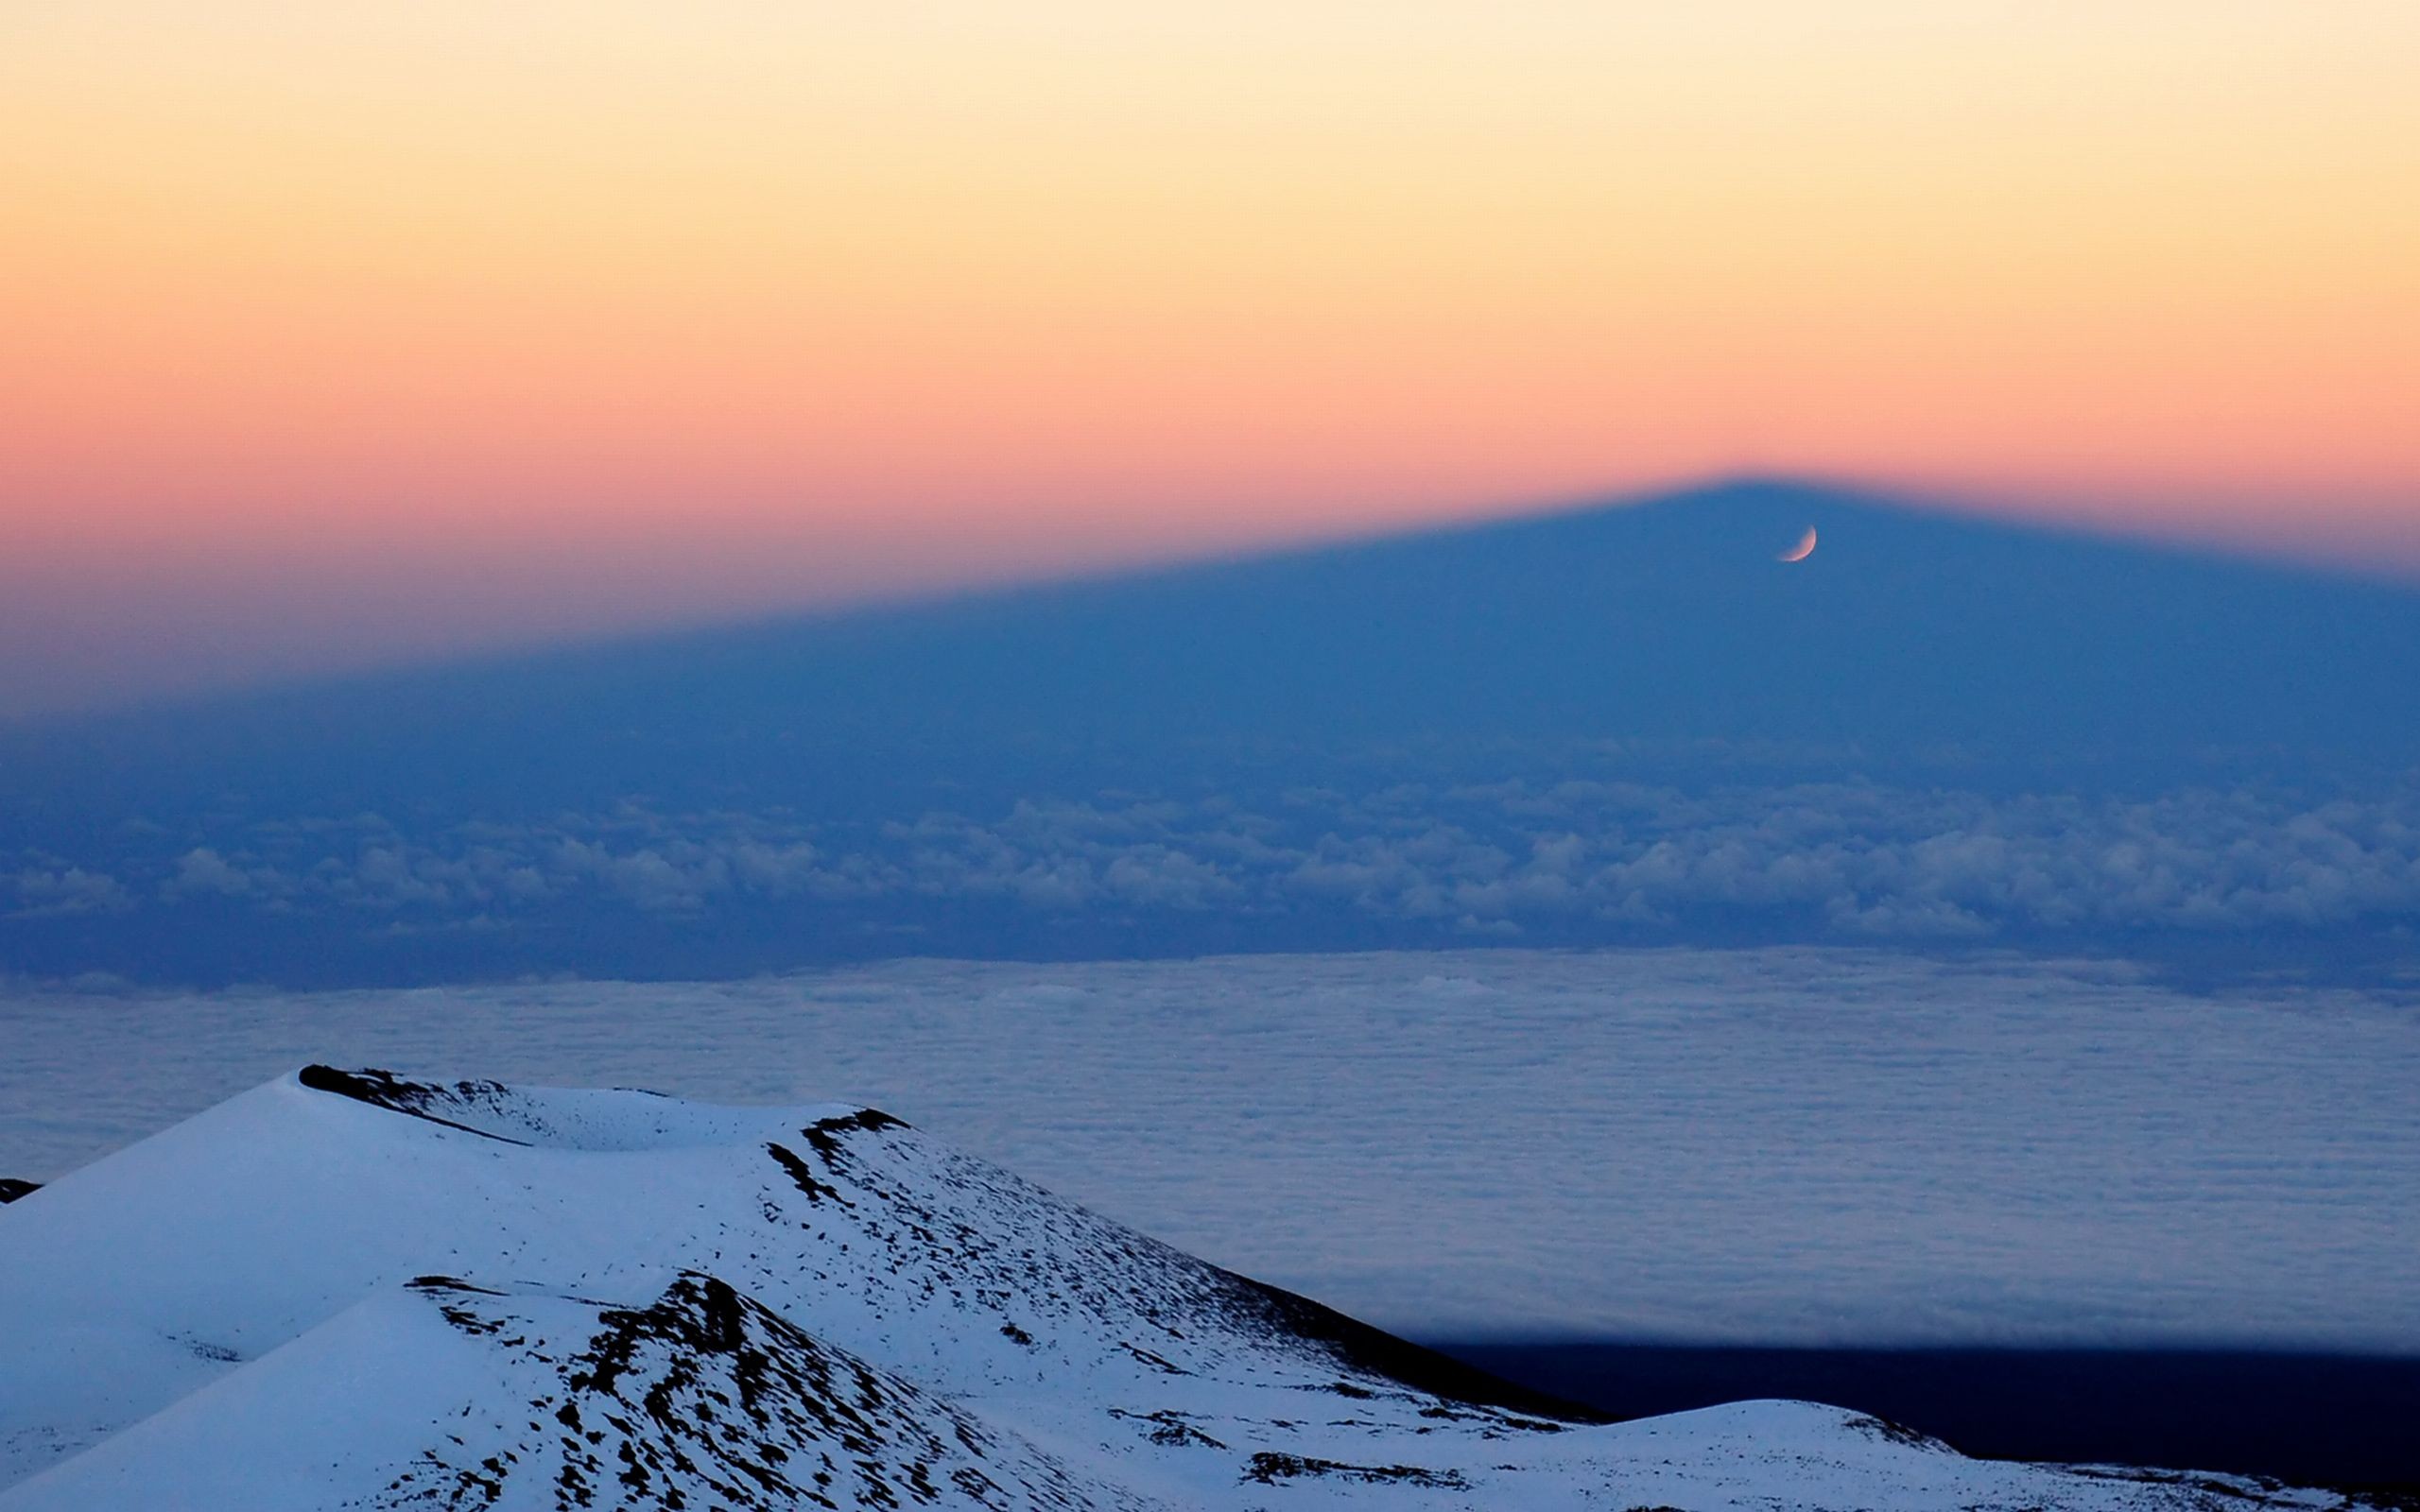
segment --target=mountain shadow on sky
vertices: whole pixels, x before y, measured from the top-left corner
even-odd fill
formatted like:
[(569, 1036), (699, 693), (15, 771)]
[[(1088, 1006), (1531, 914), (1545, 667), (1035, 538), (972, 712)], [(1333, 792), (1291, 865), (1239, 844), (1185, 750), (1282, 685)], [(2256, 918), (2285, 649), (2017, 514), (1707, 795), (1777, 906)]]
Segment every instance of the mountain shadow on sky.
[[(159, 895), (263, 901), (277, 876), (398, 855), (442, 829), (468, 856), (484, 833), (638, 803), (651, 814), (772, 815), (830, 853), (832, 825), (893, 835), (939, 812), (988, 821), (1035, 802), (1233, 801), (1317, 791), (1354, 799), (1410, 784), (1659, 782), (1685, 792), (1741, 782), (1877, 782), (1998, 794), (2149, 794), (2261, 782), (2268, 791), (2408, 780), (2420, 742), (2420, 590), (1947, 514), (1806, 485), (1749, 481), (1616, 506), (894, 608), (389, 673), (0, 735), (0, 877), (16, 855), (22, 915), (88, 919), (0, 931), (1, 966), (105, 966), (104, 924)], [(822, 892), (863, 894), (876, 869), (926, 902), (876, 924), (896, 949), (1029, 950), (1022, 915), (968, 926), (968, 901), (877, 859)], [(1215, 888), (1183, 903), (1206, 933), (1057, 935), (1064, 951), (1256, 948), (1274, 937)], [(305, 829), (371, 816), (398, 836), (343, 853), (255, 861)], [(2333, 894), (2273, 908), (2287, 924), (2406, 906), (2350, 874)], [(1274, 933), (1291, 946), (1407, 943), (1394, 930)], [(2220, 877), (2199, 913), (2220, 922), (2246, 885)], [(1776, 559), (1811, 525), (1821, 541), (1806, 561)], [(1293, 852), (1307, 855), (1336, 824), (1313, 818)], [(1554, 838), (1544, 829), (1505, 841), (1508, 855)], [(760, 968), (793, 956), (744, 951), (731, 961)], [(701, 892), (683, 905), (736, 925)], [(1863, 896), (1826, 908), (1879, 919)], [(1451, 898), (1429, 911), (1468, 923)]]
[[(1919, 753), (2124, 764), (2220, 756), (2401, 765), (2420, 747), (2420, 592), (2292, 569), (1934, 513), (1813, 487), (1746, 482), (1624, 505), (839, 616), (787, 621), (320, 684), (17, 734), (15, 765), (59, 797), (101, 781), (121, 799), (242, 792), (367, 804), (480, 794), (535, 802), (719, 789), (818, 806), (869, 782), (974, 785), (1097, 765), (1103, 779), (1414, 740), (1757, 742), (1871, 764)], [(1803, 563), (1775, 559), (1811, 524), (1821, 544)]]

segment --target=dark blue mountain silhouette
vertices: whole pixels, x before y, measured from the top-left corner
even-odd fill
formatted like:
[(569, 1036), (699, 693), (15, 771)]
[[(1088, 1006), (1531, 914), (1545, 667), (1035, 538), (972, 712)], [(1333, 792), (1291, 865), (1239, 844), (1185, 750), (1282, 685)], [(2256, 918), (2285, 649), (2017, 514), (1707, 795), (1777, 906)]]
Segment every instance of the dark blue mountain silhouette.
[[(1334, 835), (1461, 835), (1516, 857), (1572, 819), (1524, 820), (1508, 803), (1577, 777), (1601, 792), (1655, 790), (1652, 834), (1678, 833), (1698, 798), (1728, 814), (1819, 790), (1830, 813), (1887, 791), (1903, 813), (1927, 793), (2072, 795), (2090, 803), (2202, 788), (2205, 802), (2256, 804), (2270, 824), (2357, 790), (2400, 798), (2420, 759), (2420, 591), (1962, 517), (1818, 488), (1758, 481), (1606, 507), (909, 606), (388, 674), (0, 734), (0, 971), (62, 976), (96, 970), (170, 981), (438, 981), (529, 971), (710, 976), (909, 952), (1078, 956), (1413, 946), (1466, 941), (1452, 915), (1293, 888), (1283, 879)], [(1252, 880), (1236, 907), (1121, 901), (1064, 908), (1000, 886), (931, 880), (921, 825), (1083, 824), (1144, 798), (1201, 816), (1232, 812), (1277, 850), (1222, 854)], [(865, 893), (733, 885), (688, 905), (645, 894), (646, 879), (582, 869), (573, 840), (641, 865), (745, 831), (890, 872)], [(1832, 938), (1821, 906), (1764, 911), (1716, 900), (1665, 926), (1584, 911), (1524, 918), (1530, 942)], [(2372, 890), (2321, 912), (2300, 950), (2340, 964), (2364, 950), (2402, 958), (2406, 904)], [(488, 882), (415, 903), (381, 848), (464, 867), (489, 848)], [(2255, 881), (2325, 894), (2328, 855), (2303, 859), (2266, 830)], [(2194, 886), (2220, 900), (2239, 884), (2204, 832)], [(1641, 821), (1613, 797), (1592, 811), (1599, 843), (1627, 844)], [(1134, 864), (1159, 866), (1167, 849), (1149, 833), (1116, 841)], [(994, 851), (1016, 876), (1055, 841)], [(1811, 524), (1821, 544), (1806, 562), (1774, 559)], [(2174, 936), (2196, 962), (2232, 936)], [(500, 892), (511, 867), (537, 880), (533, 899)], [(2060, 935), (2058, 947), (2141, 946), (2142, 941)]]
[[(15, 734), (11, 765), (20, 800), (64, 815), (94, 803), (179, 805), (234, 791), (262, 805), (574, 804), (631, 793), (781, 799), (844, 812), (936, 784), (1012, 793), (1056, 777), (1151, 782), (1409, 741), (1715, 741), (1831, 753), (1853, 765), (1946, 750), (1998, 763), (2170, 764), (2196, 755), (2398, 766), (2420, 753), (2420, 593), (2286, 568), (1941, 514), (1820, 488), (1754, 481), (1612, 507), (836, 617), (813, 618), (363, 679)], [(1774, 559), (1810, 524), (1822, 543), (1806, 562)]]

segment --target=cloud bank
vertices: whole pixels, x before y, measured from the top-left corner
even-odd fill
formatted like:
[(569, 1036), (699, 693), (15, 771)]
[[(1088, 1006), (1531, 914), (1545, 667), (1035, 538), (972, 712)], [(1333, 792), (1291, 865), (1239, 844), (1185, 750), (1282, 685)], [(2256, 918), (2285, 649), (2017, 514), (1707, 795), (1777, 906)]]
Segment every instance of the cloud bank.
[(1699, 793), (1631, 782), (1575, 782), (1289, 789), (1256, 799), (1108, 795), (1019, 801), (989, 817), (938, 809), (910, 820), (811, 826), (776, 811), (666, 812), (638, 802), (536, 822), (458, 824), (417, 831), (378, 816), (248, 825), (201, 844), (138, 847), (111, 866), (26, 855), (10, 882), (17, 915), (212, 908), (507, 928), (565, 909), (619, 909), (670, 920), (759, 904), (910, 927), (934, 911), (971, 904), (1045, 919), (1321, 919), (1461, 937), (1685, 936), (1707, 922), (1769, 920), (1806, 938), (1987, 941), (2040, 935), (2406, 928), (2420, 920), (2420, 787), (2409, 783), (2347, 797), (2216, 787), (2126, 798), (1989, 793), (1855, 782), (1730, 787)]
[[(866, 1100), (1190, 1249), (1398, 1328), (1433, 1335), (1518, 1332), (1767, 1343), (2256, 1345), (2420, 1349), (2419, 1022), (2413, 999), (2329, 988), (2186, 995), (2120, 969), (1993, 954), (1955, 963), (1865, 948), (1574, 953), (1501, 950), (1078, 964), (908, 962), (729, 983), (568, 983), (406, 991), (0, 994), (0, 1175), (48, 1177), (312, 1058), (571, 1085), (635, 1085), (727, 1101)], [(173, 1028), (180, 1055), (144, 1053)]]

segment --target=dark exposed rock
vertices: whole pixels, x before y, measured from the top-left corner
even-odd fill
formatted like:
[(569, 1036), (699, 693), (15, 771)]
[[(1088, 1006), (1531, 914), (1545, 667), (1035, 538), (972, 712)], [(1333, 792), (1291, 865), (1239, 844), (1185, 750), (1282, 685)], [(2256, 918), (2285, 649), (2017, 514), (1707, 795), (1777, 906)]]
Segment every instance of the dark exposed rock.
[(909, 1126), (903, 1121), (874, 1108), (862, 1108), (853, 1113), (821, 1119), (802, 1130), (802, 1135), (813, 1149), (829, 1163), (841, 1157), (840, 1136), (854, 1131), (873, 1132), (895, 1128), (904, 1129)]
[(299, 1083), (306, 1088), (341, 1096), (506, 1143), (526, 1145), (529, 1143), (481, 1129), (429, 1112), (430, 1105), (490, 1098), (501, 1098), (509, 1093), (500, 1084), (490, 1082), (464, 1082), (449, 1088), (402, 1079), (384, 1070), (371, 1069), (349, 1072), (316, 1063), (305, 1067), (298, 1074)]
[(1858, 1415), (1849, 1420), (1848, 1426), (1854, 1430), (1901, 1445), (1946, 1453), (1955, 1452), (1948, 1444), (1922, 1432), (1887, 1418), (1872, 1415)]
[(544, 1347), (511, 1297), (427, 1277), (415, 1283), (458, 1329), (541, 1366), (557, 1384), (496, 1429), (511, 1440), (478, 1456), (457, 1436), (425, 1455), (370, 1504), (386, 1508), (438, 1506), (452, 1512), (492, 1504), (527, 1470), (549, 1488), (556, 1506), (645, 1508), (666, 1512), (711, 1505), (753, 1512), (793, 1508), (902, 1507), (936, 1503), (947, 1486), (984, 1505), (1069, 1509), (1105, 1504), (1102, 1499), (1028, 1446), (1008, 1444), (949, 1404), (818, 1340), (713, 1276), (685, 1272), (648, 1306), (597, 1309), (593, 1331), (564, 1357), (560, 1338)]
[(1327, 1477), (1361, 1483), (1409, 1485), (1433, 1488), (1462, 1489), (1469, 1484), (1459, 1471), (1438, 1471), (1406, 1465), (1366, 1466), (1271, 1452), (1254, 1452), (1242, 1479), (1268, 1485), (1301, 1477)]
[(766, 1150), (789, 1177), (794, 1184), (814, 1202), (831, 1198), (846, 1206), (851, 1206), (836, 1188), (821, 1180), (804, 1161), (791, 1150), (777, 1143), (768, 1143)]
[(1219, 1273), (1232, 1284), (1232, 1305), (1241, 1322), (1257, 1321), (1260, 1333), (1293, 1337), (1328, 1354), (1340, 1366), (1364, 1376), (1392, 1382), (1450, 1401), (1528, 1415), (1554, 1425), (1608, 1423), (1612, 1416), (1517, 1385), (1339, 1313), (1311, 1299), (1222, 1269)]

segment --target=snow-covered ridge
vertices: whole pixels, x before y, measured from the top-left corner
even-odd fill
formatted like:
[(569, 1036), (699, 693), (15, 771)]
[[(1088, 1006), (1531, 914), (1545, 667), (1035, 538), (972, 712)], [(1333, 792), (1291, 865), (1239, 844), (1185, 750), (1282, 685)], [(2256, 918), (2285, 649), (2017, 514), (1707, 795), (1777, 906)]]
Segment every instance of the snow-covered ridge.
[(2116, 1507), (2338, 1504), (2338, 1498), (2219, 1476), (2183, 1482), (1976, 1462), (1869, 1417), (1805, 1404), (1760, 1402), (1619, 1425), (1524, 1391), (1127, 1229), (866, 1108), (713, 1108), (631, 1091), (526, 1090), (315, 1066), (262, 1087), (9, 1204), (0, 1224), (0, 1507), (790, 1507), (1606, 1506)]

